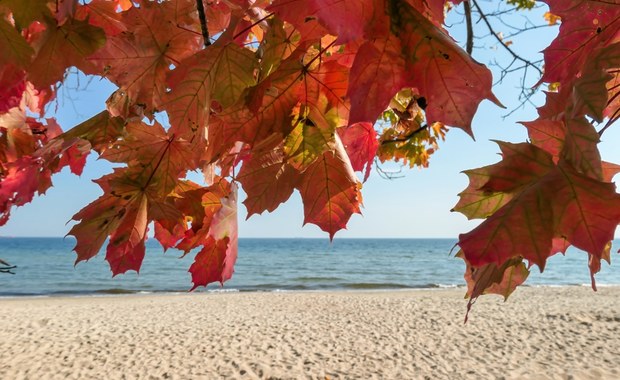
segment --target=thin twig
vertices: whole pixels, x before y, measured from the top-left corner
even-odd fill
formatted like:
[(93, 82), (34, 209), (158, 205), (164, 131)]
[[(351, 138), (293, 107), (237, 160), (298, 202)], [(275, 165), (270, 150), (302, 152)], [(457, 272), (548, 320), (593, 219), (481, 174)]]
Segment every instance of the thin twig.
[(403, 173), (403, 164), (398, 170), (392, 171), (391, 171), (384, 169), (381, 165), (381, 163), (377, 157), (375, 157), (374, 162), (374, 166), (376, 171), (379, 175), (381, 177), (385, 179), (392, 180), (405, 177)]
[(405, 142), (409, 140), (414, 136), (419, 133), (428, 128), (427, 124), (424, 125), (406, 135), (401, 138), (394, 139), (381, 141), (381, 144), (384, 145), (391, 143)]
[(210, 38), (208, 30), (207, 20), (204, 7), (203, 0), (196, 0), (197, 9), (198, 11), (201, 28), (202, 34), (204, 41), (204, 46), (207, 47), (211, 45)]
[(471, 56), (473, 49), (473, 41), (474, 37), (472, 19), (471, 10), (471, 6), (468, 0), (464, 2), (465, 17), (466, 19), (467, 36), (466, 47), (466, 52)]
[(18, 267), (9, 264), (1, 259), (0, 260), (0, 273), (1, 273), (16, 274), (10, 270), (15, 269)]
[(490, 32), (494, 37), (502, 46), (505, 50), (509, 52), (516, 60), (523, 62), (526, 66), (530, 66), (539, 72), (542, 77), (542, 70), (530, 61), (523, 58), (511, 49), (497, 34), (488, 20), (485, 14), (475, 0), (471, 0), (478, 13), (480, 14), (480, 18), (483, 20)]

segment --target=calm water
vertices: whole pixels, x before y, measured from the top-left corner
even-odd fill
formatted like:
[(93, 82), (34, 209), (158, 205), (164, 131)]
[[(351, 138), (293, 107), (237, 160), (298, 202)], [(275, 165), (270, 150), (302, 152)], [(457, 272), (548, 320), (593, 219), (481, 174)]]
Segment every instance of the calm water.
[[(392, 289), (463, 286), (464, 263), (448, 254), (456, 241), (447, 239), (336, 239), (331, 245), (327, 239), (240, 239), (238, 260), (233, 278), (221, 288), (218, 283), (195, 291), (262, 291), (309, 290)], [(153, 238), (147, 242), (147, 252), (140, 274), (132, 272), (112, 278), (103, 253), (91, 260), (73, 267), (75, 255), (71, 250), (75, 243), (72, 238), (0, 238), (0, 258), (18, 266), (15, 275), (0, 274), (0, 296), (79, 294), (103, 294), (149, 292), (186, 292), (191, 286), (191, 277), (187, 271), (193, 260), (193, 253), (180, 260), (178, 251), (171, 250), (165, 253)], [(558, 256), (551, 259), (543, 275), (535, 267), (528, 281), (528, 285), (577, 285), (590, 283), (586, 254), (573, 250), (564, 257)], [(602, 271), (597, 277), (597, 284), (620, 285), (620, 263), (610, 267), (604, 262)]]

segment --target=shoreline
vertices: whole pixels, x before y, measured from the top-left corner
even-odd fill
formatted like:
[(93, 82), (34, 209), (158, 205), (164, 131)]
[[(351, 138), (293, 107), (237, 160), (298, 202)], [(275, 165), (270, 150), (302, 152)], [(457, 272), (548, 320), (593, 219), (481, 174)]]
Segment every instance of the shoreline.
[[(459, 290), (465, 292), (467, 287), (463, 284), (457, 285), (442, 285), (413, 287), (385, 288), (340, 288), (318, 289), (253, 289), (221, 288), (193, 291), (171, 290), (154, 291), (142, 290), (129, 290), (117, 288), (111, 289), (104, 289), (92, 292), (60, 293), (24, 294), (0, 294), (0, 302), (3, 300), (26, 299), (48, 299), (104, 297), (161, 296), (194, 295), (202, 296), (212, 294), (251, 294), (292, 293), (310, 294), (317, 293), (388, 293), (395, 292), (442, 291)], [(518, 288), (515, 292), (517, 292), (521, 289), (543, 289), (584, 288), (592, 290), (590, 283), (576, 284), (531, 284), (525, 283)], [(620, 284), (601, 284), (597, 283), (597, 288), (616, 288), (620, 289)]]
[(61, 297), (0, 299), (0, 378), (170, 378), (185, 379), (236, 378), (245, 379), (268, 378), (337, 378), (478, 379), (483, 378), (532, 379), (615, 379), (620, 377), (620, 363), (616, 360), (620, 347), (620, 287), (601, 287), (597, 293), (583, 286), (567, 287), (532, 287), (518, 289), (505, 304), (499, 296), (481, 297), (474, 306), (467, 324), (463, 324), (466, 308), (463, 289), (424, 289), (385, 291), (190, 293), (171, 295), (154, 294), (98, 297)]

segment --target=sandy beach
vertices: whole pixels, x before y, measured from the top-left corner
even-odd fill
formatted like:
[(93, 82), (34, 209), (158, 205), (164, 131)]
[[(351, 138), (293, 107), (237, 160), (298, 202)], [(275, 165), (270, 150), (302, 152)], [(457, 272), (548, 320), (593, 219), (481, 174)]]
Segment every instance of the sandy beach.
[(462, 324), (466, 306), (462, 289), (381, 292), (231, 293), (94, 297), (0, 299), (0, 379), (150, 379), (285, 378), (474, 379), (620, 379), (620, 288), (602, 288), (596, 293), (585, 287), (560, 288), (522, 288), (506, 304), (497, 296), (482, 297), (475, 305), (468, 323)]

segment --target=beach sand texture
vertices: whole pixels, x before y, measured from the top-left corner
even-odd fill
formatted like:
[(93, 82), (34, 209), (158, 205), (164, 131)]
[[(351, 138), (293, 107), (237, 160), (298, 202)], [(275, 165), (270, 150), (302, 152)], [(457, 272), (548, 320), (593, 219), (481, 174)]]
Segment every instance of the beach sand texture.
[(474, 379), (620, 379), (620, 288), (602, 288), (596, 293), (585, 287), (519, 289), (506, 304), (497, 296), (482, 297), (475, 305), (468, 324), (462, 324), (466, 305), (462, 289), (379, 292), (232, 293), (97, 297), (6, 299), (0, 300), (0, 379), (161, 379), (276, 378)]

